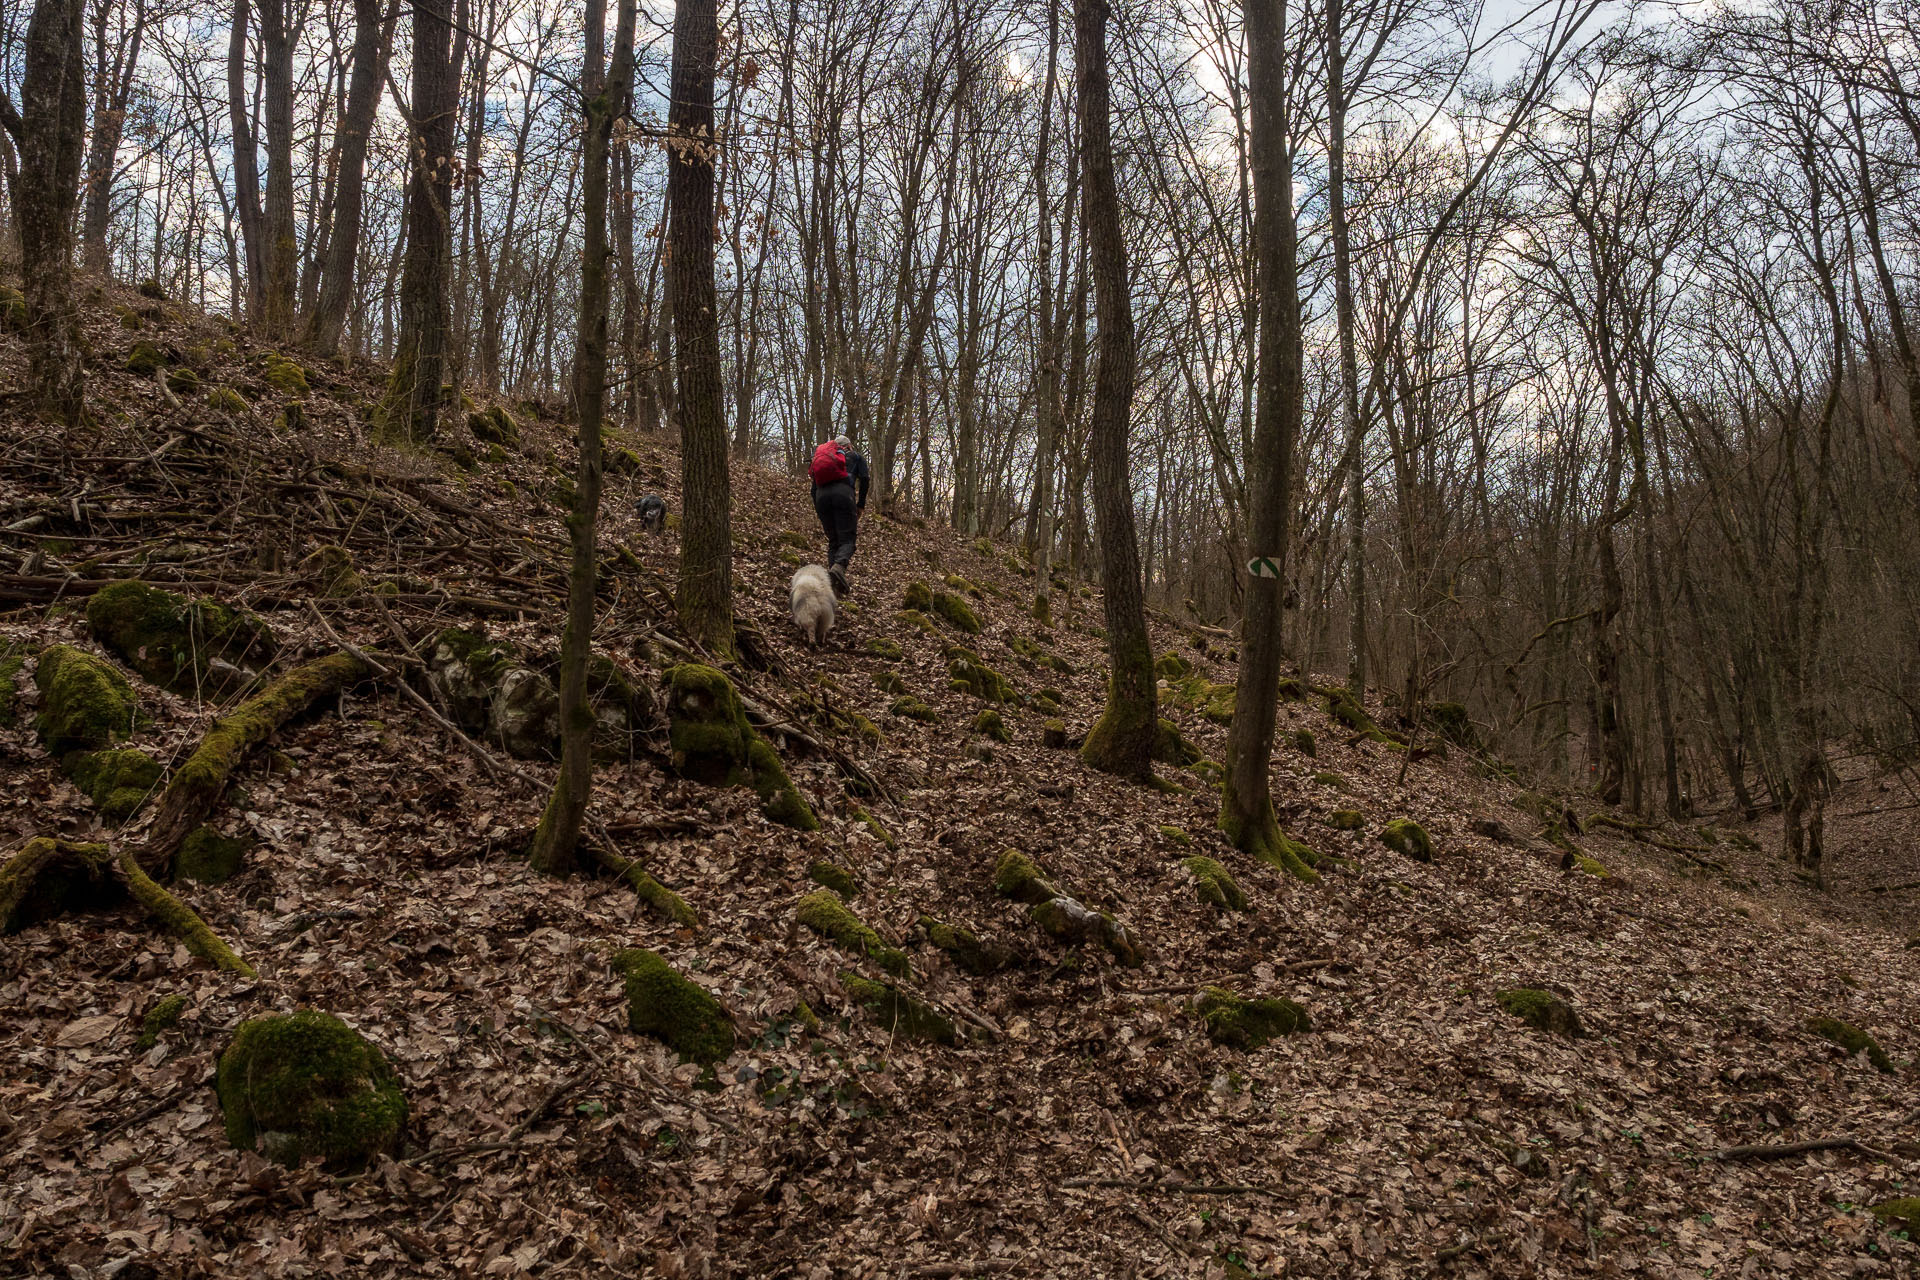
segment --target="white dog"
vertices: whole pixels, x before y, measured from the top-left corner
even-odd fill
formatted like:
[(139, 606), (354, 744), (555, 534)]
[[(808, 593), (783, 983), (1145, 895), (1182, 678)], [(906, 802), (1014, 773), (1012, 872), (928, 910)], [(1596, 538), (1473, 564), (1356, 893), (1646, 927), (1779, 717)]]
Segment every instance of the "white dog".
[(798, 569), (793, 576), (790, 589), (790, 608), (792, 620), (815, 646), (823, 644), (835, 623), (834, 589), (827, 569), (819, 565), (807, 564)]

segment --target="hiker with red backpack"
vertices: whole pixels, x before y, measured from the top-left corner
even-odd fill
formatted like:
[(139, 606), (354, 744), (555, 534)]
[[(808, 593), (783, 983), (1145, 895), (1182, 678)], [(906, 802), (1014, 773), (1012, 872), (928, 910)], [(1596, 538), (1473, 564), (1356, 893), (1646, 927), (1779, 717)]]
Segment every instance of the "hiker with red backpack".
[(870, 477), (867, 459), (853, 448), (848, 436), (841, 435), (816, 447), (810, 466), (813, 503), (828, 541), (828, 572), (836, 593), (844, 597), (848, 590), (848, 569), (855, 550), (858, 519), (866, 503)]

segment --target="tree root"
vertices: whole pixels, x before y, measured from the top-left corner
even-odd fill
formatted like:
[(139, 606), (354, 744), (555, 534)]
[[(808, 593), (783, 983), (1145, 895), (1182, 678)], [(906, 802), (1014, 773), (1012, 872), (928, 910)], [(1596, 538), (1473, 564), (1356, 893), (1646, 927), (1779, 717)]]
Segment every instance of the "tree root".
[(190, 952), (221, 970), (250, 978), (258, 976), (256, 971), (235, 953), (206, 923), (199, 915), (145, 872), (130, 849), (122, 849), (114, 862), (133, 897), (157, 920), (184, 943)]
[(688, 928), (698, 929), (701, 923), (698, 914), (676, 893), (666, 887), (643, 868), (637, 860), (629, 859), (599, 844), (589, 846), (594, 857), (604, 866), (635, 890), (638, 896), (664, 918)]
[[(28, 840), (0, 869), (0, 932), (10, 933), (84, 903), (100, 902), (112, 898), (111, 878), (107, 870), (109, 851), (104, 844), (84, 844), (51, 837), (36, 837)], [(41, 883), (56, 877), (56, 883)]]

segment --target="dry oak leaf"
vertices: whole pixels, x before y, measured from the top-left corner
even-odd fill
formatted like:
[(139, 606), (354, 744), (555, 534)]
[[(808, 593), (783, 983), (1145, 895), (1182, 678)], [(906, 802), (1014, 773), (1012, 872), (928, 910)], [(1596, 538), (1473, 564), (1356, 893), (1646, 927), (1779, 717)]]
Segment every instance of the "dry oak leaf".
[(117, 1015), (103, 1014), (76, 1019), (65, 1026), (56, 1037), (56, 1046), (63, 1048), (76, 1048), (91, 1045), (104, 1039), (120, 1026), (122, 1019)]

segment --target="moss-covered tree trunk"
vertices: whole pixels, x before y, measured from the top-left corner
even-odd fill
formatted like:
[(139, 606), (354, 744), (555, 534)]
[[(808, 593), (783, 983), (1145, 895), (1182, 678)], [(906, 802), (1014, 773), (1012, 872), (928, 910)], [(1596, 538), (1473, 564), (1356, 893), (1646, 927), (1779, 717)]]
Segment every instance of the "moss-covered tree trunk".
[(1228, 747), (1228, 774), (1219, 824), (1239, 848), (1268, 857), (1281, 857), (1288, 846), (1278, 827), (1271, 800), (1270, 777), (1281, 655), (1282, 590), (1287, 566), (1293, 447), (1300, 423), (1302, 386), (1296, 252), (1284, 63), (1285, 11), (1282, 0), (1247, 0), (1244, 6), (1248, 48), (1252, 175), (1256, 205), (1255, 228), (1259, 292), (1258, 394), (1249, 481), (1249, 552), (1280, 567), (1278, 577), (1250, 577), (1246, 585), (1241, 663)]
[(730, 480), (727, 432), (722, 409), (717, 297), (714, 276), (714, 213), (715, 183), (714, 88), (718, 39), (716, 0), (678, 0), (675, 10), (667, 148), (670, 255), (668, 265), (682, 441), (684, 513), (677, 607), (687, 635), (715, 654), (729, 656), (734, 652), (731, 575)]
[(76, 211), (86, 118), (83, 46), (85, 5), (79, 0), (39, 0), (27, 25), (19, 112), (0, 94), (0, 117), (18, 150), (19, 170), (14, 185), (14, 212), (22, 253), (22, 284), (27, 308), (28, 385), (42, 407), (77, 426), (84, 414), (84, 373), (80, 326), (73, 290), (73, 225)]
[(608, 248), (607, 244), (608, 156), (613, 122), (627, 110), (635, 0), (621, 0), (611, 70), (603, 72), (604, 10), (600, 0), (589, 0), (584, 65), (583, 247), (582, 286), (574, 374), (574, 396), (579, 417), (579, 453), (574, 505), (568, 519), (571, 544), (568, 615), (561, 652), (559, 696), (563, 746), (560, 775), (535, 834), (529, 858), (536, 870), (562, 876), (574, 871), (580, 828), (591, 792), (594, 713), (587, 691), (597, 572), (596, 533), (602, 483), (602, 423), (606, 394), (608, 314)]
[(389, 439), (422, 443), (433, 439), (447, 398), (444, 386), (450, 323), (447, 285), (451, 252), (450, 218), (455, 124), (464, 40), (453, 41), (452, 0), (417, 0), (413, 7), (413, 80), (409, 136), (410, 164), (406, 216), (406, 246), (400, 294), (400, 325), (388, 388), (380, 410), (379, 429)]
[(1157, 730), (1155, 677), (1145, 620), (1139, 549), (1135, 533), (1127, 449), (1134, 384), (1135, 346), (1126, 257), (1113, 164), (1105, 35), (1109, 7), (1105, 0), (1076, 0), (1075, 15), (1081, 166), (1085, 220), (1098, 326), (1098, 358), (1091, 418), (1091, 458), (1110, 661), (1106, 706), (1082, 748), (1083, 759), (1093, 768), (1141, 782), (1151, 778), (1151, 752)]

